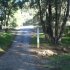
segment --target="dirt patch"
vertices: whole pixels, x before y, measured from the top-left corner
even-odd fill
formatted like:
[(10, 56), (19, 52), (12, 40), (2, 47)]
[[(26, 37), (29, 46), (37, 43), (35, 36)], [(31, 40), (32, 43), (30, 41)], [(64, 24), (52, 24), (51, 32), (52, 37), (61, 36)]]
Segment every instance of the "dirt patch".
[(48, 56), (51, 55), (49, 56), (54, 55), (61, 54), (70, 53), (70, 46), (62, 47), (64, 46), (46, 46), (48, 47), (44, 46), (39, 46), (41, 47), (37, 49), (36, 47), (32, 48), (31, 46), (30, 51), (33, 52), (34, 52), (38, 54), (39, 55), (44, 56)]
[[(33, 56), (37, 58), (37, 61), (35, 61), (41, 65), (39, 66), (46, 68), (48, 70), (48, 69), (51, 70), (59, 70), (61, 69), (50, 67), (52, 66), (45, 66), (51, 64), (52, 64), (52, 60), (46, 60), (43, 58), (53, 55), (55, 55), (68, 53), (70, 52), (70, 47), (69, 49), (70, 46), (67, 47), (69, 48), (64, 48), (61, 46), (56, 46), (58, 47), (53, 46), (49, 46), (45, 47), (46, 46), (42, 46), (39, 48), (33, 47), (35, 48), (31, 47), (30, 48), (30, 52), (36, 56)], [(48, 55), (47, 55), (46, 51), (48, 50)], [(40, 54), (39, 55), (39, 53), (40, 53)], [(55, 53), (56, 53), (57, 54), (55, 54)]]

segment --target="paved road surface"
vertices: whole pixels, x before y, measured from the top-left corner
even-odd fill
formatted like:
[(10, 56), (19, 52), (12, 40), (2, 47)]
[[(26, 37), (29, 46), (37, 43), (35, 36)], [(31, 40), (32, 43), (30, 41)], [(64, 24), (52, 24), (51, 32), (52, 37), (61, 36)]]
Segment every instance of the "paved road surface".
[(5, 52), (7, 53), (1, 57), (0, 58), (0, 70), (45, 70), (47, 69), (40, 67), (42, 66), (38, 66), (40, 65), (36, 62), (37, 58), (34, 58), (32, 54), (29, 52), (29, 47), (30, 37), (31, 31), (34, 29), (28, 28), (22, 28), (21, 30), (20, 28), (12, 44), (12, 47), (7, 51), (9, 52)]

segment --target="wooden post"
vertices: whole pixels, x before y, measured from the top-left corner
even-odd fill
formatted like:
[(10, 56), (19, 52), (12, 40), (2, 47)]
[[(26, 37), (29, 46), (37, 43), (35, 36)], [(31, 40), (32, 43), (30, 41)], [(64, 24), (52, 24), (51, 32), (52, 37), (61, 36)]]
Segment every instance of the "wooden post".
[(39, 38), (39, 27), (37, 27), (37, 48), (39, 48), (39, 43), (40, 45)]

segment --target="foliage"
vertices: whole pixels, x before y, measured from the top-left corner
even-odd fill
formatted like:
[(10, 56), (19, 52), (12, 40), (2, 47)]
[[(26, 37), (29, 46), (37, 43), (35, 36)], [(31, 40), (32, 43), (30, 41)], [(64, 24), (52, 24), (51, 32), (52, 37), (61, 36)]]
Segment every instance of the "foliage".
[(40, 22), (39, 22), (42, 27), (44, 33), (46, 37), (45, 38), (49, 39), (52, 43), (57, 44), (58, 43), (60, 38), (61, 38), (64, 31), (65, 26), (69, 13), (69, 0), (33, 0), (35, 1), (28, 0), (30, 4), (29, 3), (30, 7), (31, 8), (35, 8), (36, 10), (36, 8), (40, 11), (34, 16), (40, 18)]
[(70, 34), (70, 26), (66, 26), (64, 32), (64, 33), (67, 37), (68, 34)]
[[(2, 17), (0, 17), (4, 19), (0, 21), (3, 21), (2, 25), (3, 23), (6, 27), (7, 30), (8, 28), (9, 22), (8, 22), (10, 18), (10, 16), (11, 16), (15, 13), (16, 9), (17, 11), (20, 5), (21, 5), (19, 1), (21, 0), (18, 1), (18, 2), (15, 0), (1, 0), (0, 3), (1, 8), (0, 6), (0, 8), (2, 12), (2, 14), (1, 12)], [(19, 4), (18, 5), (18, 3), (19, 3)]]
[(15, 11), (20, 8), (23, 12), (23, 10), (24, 8), (29, 9), (31, 8), (38, 9), (39, 12), (34, 16), (38, 17), (40, 20), (40, 24), (42, 27), (43, 31), (45, 35), (45, 38), (50, 40), (52, 42), (50, 43), (57, 44), (58, 43), (60, 38), (61, 38), (64, 31), (66, 22), (68, 18), (69, 12), (69, 0), (21, 0), (23, 1), (20, 0), (16, 2), (16, 0), (2, 0), (0, 1), (1, 7), (3, 10), (3, 12), (4, 22), (7, 27), (6, 27), (7, 29), (8, 25), (9, 16), (13, 15), (14, 11)]

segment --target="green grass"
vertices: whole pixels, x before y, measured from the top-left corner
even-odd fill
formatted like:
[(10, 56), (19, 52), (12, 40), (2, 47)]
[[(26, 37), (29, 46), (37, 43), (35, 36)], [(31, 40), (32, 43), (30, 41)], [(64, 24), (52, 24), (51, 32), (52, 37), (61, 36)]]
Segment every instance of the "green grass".
[(63, 44), (70, 45), (70, 35), (66, 35), (68, 36), (64, 36), (62, 37), (62, 41), (61, 41)]
[(52, 63), (45, 66), (49, 66), (50, 68), (50, 66), (58, 69), (59, 68), (61, 70), (70, 70), (70, 54), (64, 54), (60, 55), (55, 55), (44, 58), (53, 62)]
[[(45, 38), (44, 34), (41, 30), (39, 34), (40, 36), (40, 44), (41, 46), (45, 46), (50, 44), (50, 42), (47, 42), (45, 39)], [(70, 33), (69, 35), (63, 36), (61, 41), (62, 45), (70, 45)], [(35, 34), (31, 39), (31, 45), (32, 45), (36, 46), (37, 44), (37, 35)]]
[[(40, 47), (43, 46), (45, 46), (49, 44), (49, 43), (46, 42), (44, 33), (43, 32), (41, 28), (39, 34)], [(37, 45), (37, 34), (35, 34), (31, 39), (31, 40), (30, 44), (34, 47), (38, 46)]]
[[(51, 62), (51, 63), (43, 65), (45, 66), (43, 67), (51, 68), (55, 70), (70, 70), (70, 53), (66, 54), (56, 55), (45, 57), (46, 60), (50, 60)], [(63, 47), (65, 45), (70, 45), (70, 35), (65, 35), (67, 36), (63, 36), (61, 42)], [(41, 31), (40, 36), (40, 45), (44, 45), (42, 46), (46, 45), (45, 46), (49, 44), (50, 43), (45, 42), (44, 37), (44, 35)], [(36, 46), (37, 42), (37, 38), (36, 35), (34, 35), (31, 40), (31, 45), (32, 45)]]
[(36, 35), (34, 35), (31, 39), (31, 40), (30, 44), (34, 46), (36, 46), (37, 42)]
[(8, 31), (8, 33), (3, 32), (5, 31), (0, 31), (0, 51), (5, 50), (8, 44), (9, 45), (11, 43), (12, 39), (12, 35), (10, 31)]
[[(45, 37), (43, 33), (39, 33), (40, 39), (39, 37), (40, 45), (41, 46), (45, 46), (49, 44), (49, 42), (48, 44), (45, 40)], [(30, 44), (35, 47), (37, 46), (37, 35), (35, 34), (31, 39), (31, 43)]]

